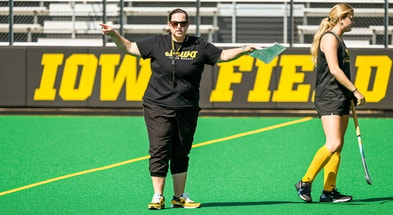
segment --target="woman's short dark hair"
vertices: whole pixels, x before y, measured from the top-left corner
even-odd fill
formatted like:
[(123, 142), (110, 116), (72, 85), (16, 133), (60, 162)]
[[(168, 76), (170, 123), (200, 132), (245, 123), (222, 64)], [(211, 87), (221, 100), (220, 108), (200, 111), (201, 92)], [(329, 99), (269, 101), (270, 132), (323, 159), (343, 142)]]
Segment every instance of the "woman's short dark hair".
[(173, 10), (169, 13), (168, 20), (168, 21), (172, 21), (171, 19), (172, 15), (177, 13), (181, 13), (185, 14), (186, 18), (186, 21), (189, 21), (188, 13), (184, 10), (179, 8), (177, 8)]

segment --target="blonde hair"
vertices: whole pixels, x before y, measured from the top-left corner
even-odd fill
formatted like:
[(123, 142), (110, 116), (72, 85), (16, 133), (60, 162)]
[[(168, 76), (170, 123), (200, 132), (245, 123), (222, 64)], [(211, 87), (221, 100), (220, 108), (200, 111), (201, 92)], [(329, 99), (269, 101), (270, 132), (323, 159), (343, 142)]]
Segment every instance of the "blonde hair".
[(322, 20), (320, 24), (319, 29), (314, 36), (312, 45), (310, 49), (312, 57), (315, 66), (317, 64), (317, 60), (320, 40), (324, 33), (331, 30), (334, 26), (336, 26), (340, 18), (344, 18), (352, 14), (353, 14), (353, 8), (348, 4), (343, 4), (345, 3), (341, 4), (337, 4), (333, 6), (329, 13), (329, 17), (322, 19)]

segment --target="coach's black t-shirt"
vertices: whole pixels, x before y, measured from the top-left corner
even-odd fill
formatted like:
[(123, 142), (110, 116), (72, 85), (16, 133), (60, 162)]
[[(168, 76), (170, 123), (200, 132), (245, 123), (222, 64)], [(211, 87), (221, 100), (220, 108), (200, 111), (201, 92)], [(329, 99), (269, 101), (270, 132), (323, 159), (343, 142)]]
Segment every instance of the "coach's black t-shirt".
[[(201, 38), (188, 35), (183, 43), (174, 43), (176, 54), (172, 54), (172, 39), (170, 34), (166, 35), (156, 35), (136, 42), (142, 58), (146, 59), (150, 58), (152, 74), (147, 88), (143, 97), (143, 101), (146, 102), (169, 108), (178, 108), (195, 107), (199, 108), (199, 90), (201, 77), (205, 64), (214, 65), (218, 60), (222, 50)], [(173, 70), (175, 70), (175, 78), (173, 75)], [(173, 63), (173, 56), (175, 59)]]
[[(334, 98), (341, 97), (345, 97), (349, 98), (353, 95), (349, 90), (339, 83), (330, 72), (326, 59), (325, 54), (319, 49), (317, 60), (316, 77), (316, 87), (315, 96), (316, 98), (329, 97)], [(348, 79), (350, 79), (350, 58), (348, 50), (344, 42), (333, 32), (329, 31), (328, 33), (335, 35), (339, 43), (337, 52), (337, 56), (338, 62), (340, 69), (344, 72)]]

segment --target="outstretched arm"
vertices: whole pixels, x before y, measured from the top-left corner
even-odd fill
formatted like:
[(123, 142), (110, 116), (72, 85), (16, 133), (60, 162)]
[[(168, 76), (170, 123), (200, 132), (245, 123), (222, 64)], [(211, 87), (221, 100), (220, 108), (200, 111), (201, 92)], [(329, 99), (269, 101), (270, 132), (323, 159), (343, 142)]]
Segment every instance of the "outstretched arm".
[(219, 59), (218, 62), (222, 62), (231, 61), (236, 59), (243, 55), (243, 54), (252, 52), (253, 51), (256, 49), (260, 49), (261, 47), (254, 45), (250, 44), (252, 45), (246, 45), (242, 47), (237, 48), (227, 49), (223, 50)]
[(119, 34), (110, 26), (106, 24), (100, 24), (102, 27), (102, 33), (111, 37), (111, 38), (118, 48), (124, 53), (139, 57), (140, 55), (139, 49), (138, 48), (135, 42), (131, 42)]

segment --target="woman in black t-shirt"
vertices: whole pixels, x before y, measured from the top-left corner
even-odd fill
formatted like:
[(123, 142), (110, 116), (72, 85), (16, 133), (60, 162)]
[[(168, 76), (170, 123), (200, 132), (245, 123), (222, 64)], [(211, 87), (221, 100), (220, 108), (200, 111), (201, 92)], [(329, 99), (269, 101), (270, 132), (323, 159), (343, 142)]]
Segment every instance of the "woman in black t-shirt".
[(306, 173), (300, 181), (295, 186), (299, 197), (306, 202), (312, 202), (311, 193), (311, 185), (316, 176), (323, 167), (324, 169), (324, 186), (322, 194), (320, 197), (320, 202), (346, 202), (352, 200), (352, 196), (344, 195), (337, 191), (336, 186), (336, 178), (340, 162), (340, 156), (344, 143), (344, 136), (347, 128), (351, 101), (355, 96), (358, 105), (365, 104), (365, 98), (350, 80), (350, 60), (348, 51), (342, 38), (343, 32), (349, 32), (352, 26), (354, 13), (352, 7), (347, 4), (337, 4), (331, 10), (328, 17), (323, 19), (321, 22), (319, 31), (315, 34), (311, 49), (311, 53), (316, 67), (315, 106), (321, 120), (326, 139), (325, 145), (320, 148), (316, 153)]
[(150, 156), (149, 169), (153, 185), (154, 193), (151, 203), (147, 205), (149, 209), (161, 209), (165, 207), (165, 200), (163, 196), (166, 177), (169, 168), (173, 177), (174, 195), (171, 203), (172, 207), (193, 208), (198, 208), (201, 204), (191, 200), (184, 192), (185, 188), (189, 159), (188, 155), (191, 149), (198, 118), (199, 109), (199, 90), (202, 72), (205, 64), (213, 65), (218, 62), (234, 60), (244, 54), (260, 48), (254, 45), (247, 45), (242, 47), (223, 50), (206, 41), (201, 38), (187, 35), (187, 30), (189, 26), (189, 20), (187, 12), (181, 9), (175, 9), (169, 13), (168, 22), (170, 34), (153, 36), (136, 42), (131, 42), (120, 35), (109, 26), (101, 23), (103, 34), (110, 36), (120, 50), (125, 53), (145, 59), (150, 59), (152, 74), (143, 98), (144, 116), (148, 132), (150, 146), (149, 151)]

